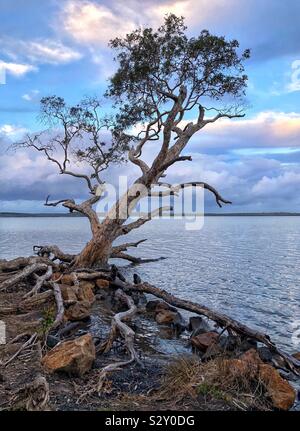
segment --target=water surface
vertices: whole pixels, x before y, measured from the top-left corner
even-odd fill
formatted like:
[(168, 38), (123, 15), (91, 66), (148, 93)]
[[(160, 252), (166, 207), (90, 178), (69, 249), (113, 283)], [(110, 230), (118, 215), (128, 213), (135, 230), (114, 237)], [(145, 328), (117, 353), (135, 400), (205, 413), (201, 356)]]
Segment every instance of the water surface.
[[(133, 272), (137, 272), (142, 278), (183, 298), (199, 302), (227, 314), (271, 335), (278, 344), (291, 352), (298, 349), (292, 343), (293, 325), (300, 324), (300, 270), (299, 266), (300, 250), (300, 217), (243, 217), (206, 217), (203, 229), (199, 231), (187, 231), (183, 220), (154, 220), (121, 240), (124, 241), (148, 238), (147, 242), (132, 250), (132, 254), (144, 257), (153, 257), (166, 256), (168, 259), (133, 268), (127, 266), (123, 268), (124, 275), (132, 277)], [(46, 218), (0, 218), (0, 258), (9, 258), (32, 255), (32, 245), (56, 244), (66, 252), (77, 253), (90, 238), (89, 223), (83, 218)]]

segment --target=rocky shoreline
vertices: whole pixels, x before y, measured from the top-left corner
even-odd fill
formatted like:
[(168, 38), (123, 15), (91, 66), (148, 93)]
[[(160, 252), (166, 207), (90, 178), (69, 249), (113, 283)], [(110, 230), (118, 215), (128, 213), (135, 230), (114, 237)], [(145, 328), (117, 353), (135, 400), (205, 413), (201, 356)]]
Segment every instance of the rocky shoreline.
[[(299, 380), (286, 366), (281, 356), (254, 340), (225, 330), (210, 320), (190, 313), (188, 319), (184, 318), (178, 309), (164, 301), (139, 292), (121, 292), (118, 284), (105, 272), (95, 278), (90, 271), (80, 278), (58, 269), (36, 290), (37, 282), (45, 275), (43, 271), (36, 276), (31, 276), (0, 291), (0, 319), (6, 323), (7, 344), (0, 346), (0, 410), (144, 410), (168, 409), (181, 410), (289, 410), (296, 404), (297, 392), (292, 385)], [(144, 335), (142, 329), (149, 327), (157, 329), (156, 338), (164, 336), (183, 345), (180, 354), (170, 356), (159, 351), (150, 336)], [(134, 334), (134, 341), (131, 353), (123, 339)], [(52, 291), (47, 283), (54, 283), (57, 289)], [(300, 354), (296, 353), (295, 358), (300, 360)]]

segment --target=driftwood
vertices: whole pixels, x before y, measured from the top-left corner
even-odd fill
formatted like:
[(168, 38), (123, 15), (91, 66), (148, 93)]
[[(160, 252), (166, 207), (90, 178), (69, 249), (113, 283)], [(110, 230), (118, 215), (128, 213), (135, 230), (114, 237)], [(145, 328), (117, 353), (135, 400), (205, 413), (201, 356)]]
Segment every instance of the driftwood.
[(34, 272), (47, 269), (47, 264), (43, 263), (37, 263), (39, 262), (35, 263), (34, 263), (27, 266), (22, 270), (17, 273), (11, 277), (7, 279), (0, 284), (0, 291), (3, 291), (21, 281), (26, 278)]
[(107, 365), (101, 371), (99, 379), (97, 391), (100, 392), (103, 385), (105, 379), (108, 373), (119, 370), (124, 366), (128, 365), (134, 362), (136, 362), (141, 365), (142, 365), (138, 357), (134, 347), (134, 343), (135, 333), (129, 326), (125, 324), (123, 320), (127, 320), (133, 317), (136, 313), (137, 309), (132, 298), (124, 293), (121, 289), (118, 289), (115, 294), (115, 298), (125, 302), (128, 307), (126, 311), (117, 313), (113, 318), (111, 332), (109, 338), (106, 343), (106, 346), (102, 346), (102, 350), (107, 351), (111, 347), (112, 343), (115, 338), (118, 331), (122, 336), (124, 338), (125, 346), (130, 356), (128, 360), (124, 361), (121, 361)]
[(288, 368), (295, 374), (299, 376), (300, 374), (300, 361), (297, 360), (292, 356), (284, 352), (276, 346), (269, 336), (261, 332), (255, 330), (237, 321), (222, 313), (213, 310), (203, 305), (195, 303), (194, 302), (178, 298), (164, 290), (163, 290), (148, 283), (132, 284), (118, 280), (114, 280), (114, 285), (121, 288), (126, 291), (136, 291), (151, 294), (163, 300), (172, 306), (179, 308), (201, 315), (205, 316), (215, 322), (221, 327), (245, 337), (253, 339), (265, 345), (274, 353), (278, 354), (285, 362)]
[(37, 276), (37, 280), (35, 285), (32, 290), (24, 295), (24, 298), (28, 298), (31, 296), (35, 295), (39, 292), (43, 285), (45, 281), (49, 280), (51, 278), (53, 271), (51, 266), (48, 266), (47, 270), (44, 275), (40, 276)]
[(1, 364), (1, 365), (3, 368), (10, 364), (14, 359), (18, 357), (21, 352), (26, 349), (33, 346), (35, 344), (37, 337), (37, 333), (34, 333), (17, 351), (17, 352), (12, 355), (7, 361)]
[(52, 330), (56, 328), (60, 325), (63, 320), (64, 314), (64, 306), (63, 299), (61, 291), (59, 284), (55, 282), (51, 282), (52, 288), (53, 286), (53, 291), (57, 307), (57, 312), (55, 320), (52, 326)]

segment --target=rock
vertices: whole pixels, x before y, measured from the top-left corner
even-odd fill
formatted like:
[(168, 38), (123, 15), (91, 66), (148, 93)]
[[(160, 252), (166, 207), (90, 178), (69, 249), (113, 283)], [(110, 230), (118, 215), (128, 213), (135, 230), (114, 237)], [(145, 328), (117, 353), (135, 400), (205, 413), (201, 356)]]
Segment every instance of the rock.
[(46, 341), (46, 345), (51, 348), (52, 348), (58, 344), (60, 340), (56, 337), (52, 335), (48, 335)]
[(90, 316), (91, 310), (90, 303), (87, 301), (79, 301), (72, 305), (66, 310), (65, 315), (66, 319), (72, 321), (76, 321), (85, 319)]
[(260, 357), (260, 359), (264, 362), (268, 363), (272, 363), (273, 355), (269, 348), (263, 346), (258, 349), (258, 353)]
[(252, 348), (243, 354), (241, 355), (239, 359), (242, 360), (247, 363), (257, 367), (262, 364), (261, 358), (256, 350)]
[(269, 396), (271, 399), (274, 407), (283, 410), (289, 410), (293, 405), (295, 401), (296, 397), (295, 391), (289, 383), (281, 377), (279, 373), (271, 366), (267, 364), (261, 364), (259, 368), (259, 378), (265, 387)]
[(72, 286), (65, 284), (61, 284), (60, 287), (62, 295), (65, 305), (69, 305), (73, 304), (77, 302), (76, 288), (73, 286)]
[(217, 343), (219, 337), (218, 333), (211, 331), (212, 332), (207, 332), (193, 337), (190, 339), (193, 347), (203, 352), (205, 352), (210, 348)]
[(168, 310), (160, 310), (162, 311), (158, 312), (155, 319), (158, 324), (173, 324), (180, 323), (181, 319), (181, 317), (179, 313)]
[(171, 306), (165, 302), (160, 300), (151, 300), (147, 302), (146, 307), (146, 311), (151, 312), (158, 313), (165, 310), (169, 310), (175, 312), (177, 312), (176, 308), (175, 308)]
[(232, 352), (236, 350), (238, 348), (239, 344), (239, 337), (232, 335), (228, 335), (230, 336), (221, 336), (220, 339), (219, 344), (222, 350), (224, 351), (228, 351)]
[(70, 274), (66, 274), (64, 275), (63, 275), (60, 281), (63, 284), (70, 285), (70, 286), (74, 285), (74, 277)]
[(299, 361), (300, 361), (300, 352), (295, 352), (297, 353), (293, 353), (292, 356)]
[(192, 333), (191, 337), (199, 335), (203, 333), (210, 332), (211, 330), (210, 326), (209, 325), (206, 320), (199, 316), (191, 316), (189, 320), (189, 329)]
[(107, 280), (101, 279), (97, 279), (96, 282), (96, 287), (100, 289), (108, 289), (110, 285), (110, 282)]
[(95, 287), (94, 283), (91, 283), (87, 281), (83, 281), (79, 283), (77, 297), (79, 301), (86, 301), (92, 304), (95, 302), (95, 296), (93, 291), (94, 285)]
[(243, 340), (239, 346), (239, 350), (243, 352), (245, 352), (251, 349), (257, 349), (257, 342), (255, 340), (246, 338), (247, 339), (243, 339)]
[(61, 343), (56, 346), (42, 358), (42, 366), (49, 372), (63, 371), (74, 375), (81, 376), (90, 370), (95, 359), (95, 348), (91, 334), (87, 334), (73, 340)]

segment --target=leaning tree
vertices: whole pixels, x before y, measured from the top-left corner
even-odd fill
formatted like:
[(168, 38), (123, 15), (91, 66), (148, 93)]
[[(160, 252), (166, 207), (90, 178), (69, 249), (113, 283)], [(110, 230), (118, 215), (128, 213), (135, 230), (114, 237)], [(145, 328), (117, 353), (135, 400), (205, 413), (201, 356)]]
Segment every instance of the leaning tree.
[[(46, 205), (56, 206), (60, 204), (72, 211), (79, 212), (88, 218), (91, 226), (92, 238), (77, 256), (65, 255), (56, 248), (47, 247), (61, 258), (71, 261), (74, 266), (87, 268), (105, 265), (110, 257), (133, 259), (125, 252), (132, 242), (114, 247), (113, 243), (118, 238), (138, 228), (159, 213), (171, 208), (164, 207), (147, 214), (134, 221), (127, 221), (140, 199), (156, 196), (158, 186), (166, 188), (162, 195), (176, 194), (183, 185), (172, 186), (163, 180), (169, 167), (178, 162), (190, 161), (191, 157), (185, 153), (186, 147), (192, 137), (206, 126), (222, 118), (235, 118), (243, 116), (241, 102), (247, 83), (247, 77), (244, 73), (244, 62), (250, 55), (249, 50), (240, 53), (238, 41), (212, 35), (205, 29), (198, 37), (187, 37), (183, 18), (168, 14), (163, 24), (156, 32), (151, 28), (138, 29), (121, 38), (113, 39), (109, 44), (116, 53), (115, 59), (118, 64), (118, 69), (110, 81), (106, 96), (112, 100), (116, 112), (113, 118), (99, 118), (98, 101), (89, 99), (74, 107), (67, 107), (63, 99), (56, 97), (42, 99), (42, 118), (53, 128), (51, 137), (38, 134), (27, 138), (24, 145), (44, 153), (48, 160), (56, 164), (61, 174), (74, 176), (84, 181), (92, 197), (80, 204), (69, 198), (50, 203), (47, 197)], [(101, 222), (94, 207), (103, 197), (103, 179), (100, 172), (111, 163), (120, 162), (125, 156), (128, 148), (128, 161), (139, 167), (141, 173), (124, 195), (118, 199)], [(197, 180), (185, 186), (199, 184), (214, 194), (218, 205), (231, 202), (224, 199), (213, 186)], [(153, 144), (153, 140), (158, 144), (151, 164), (143, 159), (143, 151), (148, 144)], [(105, 145), (100, 135), (104, 127), (110, 131), (109, 143)], [(74, 160), (79, 162), (83, 171), (72, 170), (70, 166)]]

